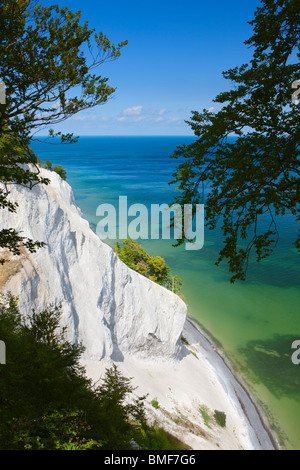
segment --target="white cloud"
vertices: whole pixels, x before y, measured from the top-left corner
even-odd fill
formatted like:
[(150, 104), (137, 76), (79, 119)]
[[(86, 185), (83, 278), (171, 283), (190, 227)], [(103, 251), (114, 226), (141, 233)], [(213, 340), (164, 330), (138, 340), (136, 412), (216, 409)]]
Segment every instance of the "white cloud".
[(53, 103), (52, 108), (52, 110), (61, 110), (61, 105), (60, 101), (55, 101), (57, 102)]
[(73, 117), (74, 120), (83, 122), (88, 121), (95, 120), (99, 119), (99, 115), (95, 114), (92, 114), (82, 115), (79, 114), (74, 116)]
[(122, 114), (126, 116), (137, 116), (141, 114), (142, 110), (142, 106), (134, 106), (125, 109)]
[(183, 119), (179, 117), (172, 117), (167, 121), (172, 122), (176, 122), (183, 121)]
[(150, 107), (149, 108), (145, 108), (141, 105), (135, 106), (124, 108), (115, 119), (122, 127), (126, 125), (131, 125), (135, 123), (140, 126), (144, 128), (154, 126), (158, 126), (155, 128), (160, 128), (164, 125), (178, 128), (178, 126), (184, 123), (184, 118), (179, 116), (182, 113), (177, 113), (172, 116), (171, 111), (166, 108), (161, 107), (161, 108), (154, 109)]

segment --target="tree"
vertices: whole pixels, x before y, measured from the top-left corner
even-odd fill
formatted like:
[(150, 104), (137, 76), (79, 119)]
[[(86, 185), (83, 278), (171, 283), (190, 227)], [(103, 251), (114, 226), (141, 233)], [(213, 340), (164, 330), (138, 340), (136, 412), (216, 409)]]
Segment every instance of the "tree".
[(80, 362), (84, 349), (82, 345), (75, 345), (65, 339), (66, 328), (61, 325), (62, 308), (50, 306), (39, 312), (33, 311), (28, 314), (20, 313), (16, 298), (10, 295), (0, 295), (0, 337), (7, 347), (7, 360), (5, 365), (0, 365), (0, 450), (91, 450), (175, 449), (182, 448), (181, 444), (157, 426), (147, 424), (145, 404), (146, 396), (138, 396), (134, 393), (136, 388), (131, 385), (131, 380), (123, 376), (115, 365), (107, 368), (97, 387), (87, 376), (85, 369)]
[(52, 169), (53, 171), (60, 175), (60, 177), (64, 180), (66, 180), (66, 175), (67, 177), (66, 170), (61, 166), (63, 165), (55, 165)]
[(107, 370), (100, 386), (96, 389), (85, 374), (85, 370), (80, 364), (80, 359), (84, 349), (81, 345), (74, 345), (65, 339), (66, 329), (61, 327), (61, 307), (50, 306), (39, 312), (33, 311), (28, 315), (20, 314), (17, 304), (17, 299), (11, 296), (0, 296), (0, 336), (5, 343), (8, 351), (6, 364), (0, 367), (0, 450), (27, 449), (70, 449), (103, 448), (132, 448), (131, 440), (139, 435), (139, 429), (147, 429), (144, 408), (144, 397), (133, 398), (130, 404), (124, 400), (131, 396), (134, 389), (130, 384), (130, 380), (122, 376), (115, 366)]
[[(180, 159), (172, 184), (176, 184), (179, 191), (176, 203), (206, 203), (206, 226), (213, 230), (220, 224), (223, 236), (223, 244), (216, 265), (227, 259), (232, 282), (245, 279), (251, 253), (258, 262), (272, 254), (278, 241), (277, 217), (289, 214), (293, 216), (296, 224), (300, 219), (300, 173), (299, 162), (300, 104), (291, 97), (300, 75), (300, 10), (298, 0), (262, 0), (262, 5), (256, 10), (254, 18), (250, 23), (253, 27), (253, 35), (244, 43), (254, 50), (251, 62), (229, 70), (223, 73), (224, 77), (232, 82), (233, 86), (231, 90), (219, 94), (213, 101), (221, 104), (221, 109), (214, 113), (204, 109), (202, 113), (193, 110), (191, 120), (187, 121), (198, 138), (193, 144), (177, 148), (171, 158)], [(300, 232), (294, 246), (300, 251)], [(266, 216), (270, 219), (265, 224)], [(233, 134), (236, 138), (231, 140)]]
[(60, 175), (60, 177), (64, 180), (66, 180), (67, 176), (66, 170), (61, 166), (63, 165), (55, 165), (53, 168), (52, 163), (49, 159), (44, 162), (37, 157), (38, 162), (39, 166), (40, 166), (50, 171), (53, 171)]
[(36, 418), (21, 417), (12, 421), (12, 426), (13, 434), (10, 445), (16, 449), (35, 450), (97, 450), (102, 447), (102, 442), (86, 437), (90, 429), (86, 422), (83, 412), (66, 410), (61, 410), (48, 413)]
[[(126, 41), (114, 46), (103, 33), (89, 28), (87, 23), (80, 24), (81, 12), (74, 13), (66, 7), (61, 8), (56, 5), (46, 7), (34, 0), (0, 0), (0, 80), (4, 81), (6, 88), (5, 104), (0, 104), (0, 180), (3, 184), (0, 189), (0, 209), (5, 207), (12, 211), (16, 211), (17, 205), (9, 201), (9, 183), (20, 184), (30, 188), (39, 183), (48, 184), (49, 180), (40, 177), (37, 161), (29, 145), (37, 132), (62, 122), (81, 111), (106, 103), (116, 89), (107, 84), (108, 79), (96, 73), (97, 69), (104, 63), (118, 58)], [(41, 246), (41, 242), (23, 239), (15, 230), (0, 231), (0, 248), (7, 248), (15, 254), (19, 254), (22, 245), (32, 251)], [(71, 143), (78, 139), (71, 134), (64, 135), (60, 132), (49, 129), (49, 139), (58, 135), (62, 143)]]
[(133, 439), (137, 443), (140, 439), (141, 429), (146, 431), (148, 427), (146, 423), (146, 418), (144, 404), (145, 396), (134, 398), (131, 397), (135, 389), (131, 384), (129, 379), (123, 376), (119, 371), (115, 364), (111, 368), (107, 369), (101, 384), (96, 391), (99, 402), (100, 414), (101, 423), (106, 432), (107, 437), (103, 443), (103, 449), (112, 450), (128, 450), (132, 449), (132, 443)]
[[(108, 79), (94, 73), (97, 68), (106, 62), (117, 59), (120, 55), (120, 50), (128, 41), (115, 45), (101, 32), (95, 33), (95, 29), (89, 29), (87, 22), (80, 26), (81, 12), (74, 13), (66, 7), (61, 8), (56, 5), (45, 7), (33, 0), (6, 0), (0, 2), (1, 31), (0, 36), (0, 75), (6, 86), (6, 104), (1, 107), (0, 122), (1, 133), (11, 133), (19, 137), (24, 144), (30, 141), (33, 133), (66, 120), (80, 111), (105, 103), (115, 90), (107, 84)], [(72, 140), (71, 134), (63, 135), (50, 130), (50, 136), (59, 135), (63, 142)]]
[[(33, 155), (25, 147), (20, 139), (10, 134), (1, 134), (0, 139), (0, 210), (5, 208), (11, 212), (16, 212), (18, 204), (9, 199), (9, 184), (14, 183), (32, 189), (36, 184), (41, 183), (48, 184), (50, 180), (40, 177), (38, 167), (34, 164), (30, 168), (27, 162), (33, 161)], [(0, 248), (7, 249), (15, 255), (19, 255), (21, 251), (21, 247), (24, 247), (31, 252), (35, 252), (37, 248), (44, 246), (44, 242), (36, 241), (23, 237), (16, 230), (11, 228), (0, 230)], [(0, 264), (5, 263), (5, 258), (0, 258)]]
[(117, 241), (115, 250), (119, 257), (127, 266), (155, 282), (178, 294), (182, 285), (182, 281), (177, 275), (173, 276), (170, 275), (170, 268), (166, 263), (164, 259), (159, 256), (152, 256), (147, 253), (144, 248), (135, 241), (131, 239), (126, 239), (121, 246)]
[(93, 399), (93, 393), (90, 389), (90, 381), (84, 376), (84, 371), (79, 362), (83, 349), (81, 345), (74, 345), (65, 340), (65, 329), (60, 327), (61, 308), (51, 306), (40, 312), (32, 311), (30, 315), (21, 315), (17, 306), (17, 299), (10, 296), (0, 296), (0, 335), (6, 345), (8, 351), (6, 364), (0, 368), (0, 448), (4, 450), (26, 448), (48, 448), (55, 443), (70, 443), (71, 434), (78, 431), (78, 438), (82, 445), (88, 442), (84, 440), (86, 436), (81, 410), (85, 403)]

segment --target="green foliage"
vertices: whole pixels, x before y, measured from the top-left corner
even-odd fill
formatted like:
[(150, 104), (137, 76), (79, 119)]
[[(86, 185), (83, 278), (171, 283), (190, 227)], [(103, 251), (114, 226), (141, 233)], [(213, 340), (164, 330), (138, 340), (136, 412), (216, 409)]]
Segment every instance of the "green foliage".
[[(36, 164), (36, 158), (32, 151), (24, 146), (19, 138), (10, 134), (0, 134), (0, 183), (4, 183), (0, 189), (0, 210), (5, 208), (12, 212), (16, 212), (17, 208), (17, 204), (10, 200), (9, 195), (9, 183), (17, 184), (31, 188), (39, 183), (48, 184), (48, 180), (40, 177), (38, 168)], [(34, 241), (20, 235), (15, 229), (0, 229), (0, 248), (4, 248), (9, 250), (15, 255), (19, 255), (22, 247), (26, 248), (31, 252), (35, 252), (37, 248), (44, 246), (43, 242)], [(4, 258), (0, 257), (0, 264), (4, 264)]]
[(62, 410), (47, 414), (39, 418), (29, 420), (25, 417), (18, 420), (13, 418), (12, 427), (14, 431), (13, 437), (14, 445), (18, 447), (22, 445), (25, 450), (96, 450), (101, 448), (101, 443), (92, 439), (88, 439), (84, 437), (90, 428), (86, 423), (82, 412), (72, 411), (66, 411)]
[[(221, 109), (215, 113), (205, 109), (200, 113), (193, 110), (191, 119), (188, 123), (198, 138), (192, 145), (179, 147), (172, 157), (181, 160), (174, 174), (174, 182), (178, 189), (177, 203), (205, 203), (207, 227), (213, 230), (220, 224), (223, 237), (223, 244), (216, 265), (227, 259), (231, 280), (245, 280), (250, 254), (259, 262), (269, 256), (275, 249), (279, 236), (276, 220), (278, 216), (290, 214), (298, 224), (300, 217), (300, 183), (299, 150), (300, 105), (292, 102), (293, 82), (300, 79), (300, 16), (298, 0), (262, 0), (261, 5), (256, 11), (254, 19), (250, 23), (253, 27), (253, 35), (245, 43), (254, 50), (251, 62), (224, 72), (223, 76), (233, 84), (232, 89), (219, 94), (214, 101)], [(232, 142), (227, 139), (231, 135), (237, 135), (236, 141)], [(300, 250), (300, 234), (294, 245)]]
[(44, 167), (45, 169), (50, 170), (52, 169), (52, 162), (50, 160), (46, 160)]
[(52, 306), (40, 312), (32, 311), (30, 315), (20, 315), (15, 297), (0, 297), (0, 339), (5, 342), (7, 352), (6, 365), (0, 365), (0, 450), (84, 450), (88, 449), (125, 450), (136, 448), (148, 449), (176, 445), (156, 427), (148, 427), (146, 420), (144, 402), (146, 397), (136, 396), (129, 379), (123, 377), (115, 365), (107, 369), (97, 389), (86, 376), (84, 368), (80, 364), (83, 346), (72, 344), (65, 339), (65, 328), (60, 328), (61, 308)]
[(117, 241), (115, 250), (119, 257), (127, 266), (155, 282), (178, 294), (182, 285), (182, 281), (177, 275), (173, 276), (170, 275), (170, 269), (167, 265), (164, 259), (158, 256), (150, 256), (140, 244), (131, 239), (125, 239), (122, 246)]
[(40, 159), (38, 162), (40, 166), (50, 171), (53, 171), (60, 175), (60, 177), (64, 180), (66, 180), (67, 176), (66, 170), (61, 166), (63, 165), (57, 165), (53, 167), (52, 164), (53, 163), (49, 160), (44, 161), (46, 162), (42, 162)]
[(47, 416), (61, 409), (67, 409), (73, 412), (81, 403), (81, 397), (87, 397), (91, 395), (88, 389), (89, 381), (84, 377), (83, 372), (79, 364), (79, 358), (82, 352), (82, 347), (69, 344), (64, 338), (64, 331), (57, 332), (61, 314), (59, 308), (51, 307), (39, 313), (33, 312), (30, 317), (24, 318), (19, 314), (15, 299), (9, 298), (9, 304), (3, 302), (0, 306), (0, 335), (6, 345), (7, 353), (6, 365), (0, 368), (0, 448), (13, 448), (18, 444), (14, 441), (14, 437), (19, 431), (24, 433), (24, 416), (29, 427), (43, 416)]
[(156, 409), (160, 408), (159, 407), (159, 403), (157, 399), (158, 398), (154, 398), (151, 402), (151, 405)]
[(205, 406), (201, 406), (199, 410), (201, 414), (205, 424), (207, 427), (211, 428), (210, 424), (209, 424), (211, 420), (211, 416), (210, 416), (208, 408)]
[(156, 426), (152, 426), (145, 435), (145, 441), (144, 448), (148, 450), (186, 450), (186, 446), (181, 442), (173, 436), (163, 429)]
[[(115, 365), (111, 368), (106, 370), (106, 374), (100, 386), (96, 391), (97, 400), (100, 406), (100, 414), (97, 420), (101, 419), (101, 424), (106, 431), (106, 436), (103, 440), (103, 449), (112, 450), (125, 450), (132, 449), (132, 441), (139, 443), (141, 436), (141, 430), (147, 433), (147, 429), (144, 406), (144, 401), (146, 397), (140, 397), (134, 398), (132, 395), (135, 389), (130, 385), (130, 380), (122, 376)], [(128, 400), (128, 396), (131, 396), (132, 400)]]
[[(26, 144), (36, 130), (60, 123), (82, 110), (105, 103), (116, 90), (107, 84), (108, 79), (94, 72), (106, 62), (117, 59), (127, 41), (115, 45), (102, 33), (89, 28), (87, 22), (81, 24), (81, 12), (72, 12), (69, 8), (56, 5), (44, 6), (34, 0), (7, 0), (0, 2), (0, 20), (1, 24), (0, 43), (0, 76), (6, 84), (6, 104), (0, 107), (0, 133), (4, 132), (5, 123), (5, 132), (11, 132), (21, 138)], [(63, 142), (73, 141), (71, 134), (55, 133), (53, 129), (49, 133), (50, 138), (58, 134)]]
[[(7, 183), (19, 184), (31, 188), (38, 183), (49, 184), (48, 180), (40, 177), (37, 159), (29, 145), (38, 131), (60, 123), (79, 112), (105, 103), (116, 90), (107, 84), (108, 79), (96, 73), (97, 69), (106, 62), (117, 59), (126, 41), (115, 45), (102, 33), (89, 28), (87, 23), (80, 24), (81, 12), (74, 13), (66, 7), (61, 8), (56, 5), (46, 7), (34, 0), (0, 0), (0, 79), (4, 81), (6, 86), (6, 104), (0, 104), (0, 182), (4, 184), (0, 189), (0, 209), (5, 207), (15, 213), (18, 205), (10, 201)], [(18, 255), (22, 246), (33, 253), (45, 243), (25, 239), (12, 229), (0, 230), (0, 248), (5, 248)], [(49, 133), (49, 139), (59, 135), (61, 143), (70, 143), (79, 139), (71, 134), (67, 134), (51, 129)], [(52, 168), (65, 180), (67, 172), (59, 165)]]
[(215, 420), (216, 424), (222, 427), (226, 427), (226, 414), (223, 412), (216, 410), (215, 410), (213, 415), (205, 405), (204, 405), (199, 408), (200, 412), (204, 421), (204, 423), (207, 427), (211, 428), (211, 424), (212, 420)]
[(181, 338), (182, 343), (187, 346), (189, 345), (189, 343), (187, 339), (182, 335)]
[(214, 415), (215, 420), (218, 425), (222, 427), (226, 427), (226, 414), (223, 412), (215, 410)]
[(66, 170), (61, 166), (63, 165), (57, 165), (53, 167), (52, 166), (52, 171), (56, 172), (63, 180), (66, 180), (67, 175)]
[(195, 358), (199, 360), (199, 358), (195, 352), (191, 350), (190, 352), (194, 355)]

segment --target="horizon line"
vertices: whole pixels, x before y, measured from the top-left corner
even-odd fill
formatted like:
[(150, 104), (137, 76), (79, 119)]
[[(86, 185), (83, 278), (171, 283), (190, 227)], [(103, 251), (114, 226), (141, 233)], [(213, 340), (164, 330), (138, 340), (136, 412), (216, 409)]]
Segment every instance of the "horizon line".
[[(79, 137), (197, 137), (193, 135), (179, 134), (99, 134), (101, 135), (95, 134), (83, 134), (78, 136)], [(61, 137), (59, 136), (50, 137), (49, 135), (40, 135), (38, 136), (34, 136), (31, 138), (40, 138), (45, 137), (50, 138)]]

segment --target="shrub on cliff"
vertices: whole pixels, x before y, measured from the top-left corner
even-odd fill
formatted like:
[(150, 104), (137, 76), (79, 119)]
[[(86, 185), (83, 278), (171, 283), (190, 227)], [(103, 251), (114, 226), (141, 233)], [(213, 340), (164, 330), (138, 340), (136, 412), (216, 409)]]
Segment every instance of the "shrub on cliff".
[(121, 246), (117, 241), (115, 250), (119, 257), (127, 266), (155, 282), (178, 294), (182, 285), (182, 281), (177, 275), (173, 276), (170, 273), (170, 269), (167, 265), (164, 259), (159, 256), (152, 256), (147, 253), (144, 248), (135, 241), (131, 239), (126, 239)]
[(41, 161), (39, 161), (39, 164), (49, 171), (53, 171), (57, 173), (63, 180), (66, 180), (67, 176), (67, 172), (66, 171), (63, 167), (62, 165), (57, 165), (53, 166), (51, 161), (47, 160), (45, 162)]

